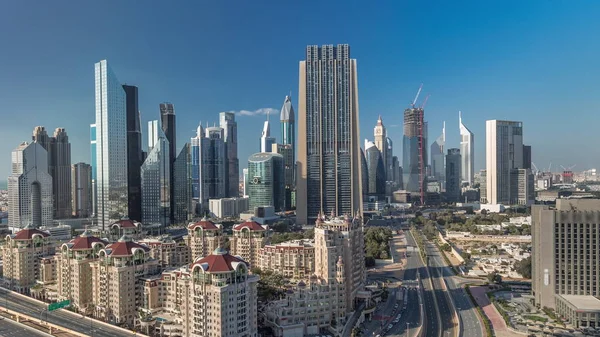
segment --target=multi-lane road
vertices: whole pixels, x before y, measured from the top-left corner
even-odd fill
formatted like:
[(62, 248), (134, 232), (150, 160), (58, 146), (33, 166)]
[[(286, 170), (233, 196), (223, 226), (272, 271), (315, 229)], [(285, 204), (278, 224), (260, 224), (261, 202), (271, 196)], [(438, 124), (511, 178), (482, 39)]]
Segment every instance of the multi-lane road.
[(120, 329), (114, 328), (108, 325), (94, 322), (87, 318), (62, 310), (57, 310), (50, 312), (46, 312), (47, 305), (15, 294), (5, 289), (0, 288), (0, 306), (8, 309), (14, 311), (36, 318), (40, 317), (44, 321), (67, 328), (73, 331), (98, 337), (134, 336), (135, 332), (126, 332)]
[(51, 335), (38, 331), (34, 329), (23, 324), (12, 321), (8, 318), (0, 317), (0, 337), (21, 337), (25, 336), (40, 337), (47, 337)]

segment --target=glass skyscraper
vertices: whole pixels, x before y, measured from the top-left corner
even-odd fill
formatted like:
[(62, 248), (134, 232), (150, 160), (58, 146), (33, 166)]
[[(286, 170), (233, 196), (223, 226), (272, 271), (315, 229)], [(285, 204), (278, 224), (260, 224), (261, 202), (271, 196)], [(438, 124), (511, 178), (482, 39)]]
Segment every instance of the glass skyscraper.
[(273, 206), (276, 212), (284, 209), (285, 203), (285, 188), (284, 157), (276, 153), (257, 153), (250, 156), (248, 160), (248, 185), (247, 190), (249, 197), (249, 207), (252, 211), (255, 207), (266, 206)]
[[(425, 188), (426, 175), (425, 170), (427, 166), (427, 123), (423, 121), (423, 138), (420, 142), (420, 114), (425, 114), (422, 108), (409, 108), (404, 111), (404, 123), (403, 148), (403, 160), (402, 164), (403, 172), (403, 181), (405, 185), (405, 189), (410, 192), (417, 193)], [(420, 170), (423, 170), (422, 175), (420, 174)]]
[(192, 200), (194, 212), (198, 215), (203, 215), (209, 208), (208, 199), (215, 199), (227, 197), (226, 178), (228, 172), (226, 164), (227, 160), (223, 129), (219, 127), (207, 127), (205, 131), (200, 124), (197, 129), (197, 136), (191, 139), (191, 160)]
[(356, 60), (350, 58), (350, 46), (345, 44), (340, 45), (308, 46), (306, 50), (306, 60), (299, 63), (299, 89), (298, 104), (299, 116), (298, 133), (297, 200), (297, 224), (313, 223), (320, 212), (337, 215), (354, 215), (357, 211), (362, 215), (361, 161), (360, 155), (357, 69)]
[[(148, 155), (141, 168), (142, 204), (142, 222), (146, 224), (160, 224), (167, 227), (170, 223), (171, 215), (171, 183), (169, 151), (170, 151), (169, 143), (161, 128), (156, 128), (156, 137), (148, 137), (155, 140), (154, 144), (149, 144), (150, 149)], [(151, 121), (149, 124), (149, 129), (154, 125), (158, 125), (158, 121)]]
[(141, 222), (141, 186), (140, 169), (143, 162), (142, 149), (142, 137), (140, 116), (138, 104), (138, 87), (129, 85), (122, 85), (126, 95), (127, 142), (127, 154), (128, 176), (128, 218)]
[(228, 171), (226, 184), (229, 197), (239, 197), (239, 168), (237, 130), (237, 123), (235, 120), (235, 114), (232, 112), (221, 112), (219, 115), (219, 123), (224, 132), (224, 139), (227, 155), (227, 161)]
[(175, 169), (173, 185), (175, 186), (174, 193), (175, 202), (174, 200), (175, 210), (173, 211), (174, 217), (174, 222), (177, 224), (185, 223), (191, 216), (193, 214), (191, 206), (192, 195), (191, 164), (191, 147), (189, 143), (185, 143), (183, 147), (176, 158), (174, 168)]
[(92, 213), (96, 217), (98, 208), (97, 207), (97, 152), (96, 129), (96, 125), (91, 123), (90, 128), (90, 154), (91, 168), (91, 183)]
[[(170, 155), (169, 153), (170, 173), (170, 180), (174, 182), (174, 166), (175, 158), (177, 154), (176, 139), (176, 115), (174, 109), (174, 104), (167, 102), (159, 104), (161, 119), (161, 126), (163, 131), (166, 138), (169, 142), (169, 147)], [(171, 194), (171, 212), (175, 211), (174, 210), (174, 185), (171, 185), (170, 196)], [(170, 214), (171, 219), (173, 219), (173, 213)]]
[(128, 215), (127, 136), (126, 99), (124, 89), (108, 65), (106, 59), (95, 64), (96, 145), (96, 180), (98, 217), (98, 223), (103, 225), (103, 231), (106, 226)]
[(368, 173), (368, 186), (363, 186), (367, 191), (368, 196), (374, 196), (381, 200), (385, 196), (386, 180), (386, 172), (382, 154), (375, 144), (369, 141), (365, 141), (365, 157)]

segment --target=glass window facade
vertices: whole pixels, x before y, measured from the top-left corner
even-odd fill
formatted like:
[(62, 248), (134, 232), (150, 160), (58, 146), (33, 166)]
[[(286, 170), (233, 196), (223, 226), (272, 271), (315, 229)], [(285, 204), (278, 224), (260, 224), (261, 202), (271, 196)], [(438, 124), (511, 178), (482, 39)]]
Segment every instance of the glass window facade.
[(145, 224), (160, 224), (164, 226), (170, 225), (171, 213), (171, 187), (169, 153), (169, 143), (161, 129), (157, 131), (159, 134), (156, 142), (149, 153), (141, 168), (142, 204), (142, 222)]
[(282, 155), (274, 153), (257, 153), (250, 156), (248, 162), (248, 185), (246, 189), (249, 196), (249, 207), (252, 211), (255, 207), (266, 206), (273, 206), (277, 212), (284, 209), (285, 205), (285, 183), (284, 158)]

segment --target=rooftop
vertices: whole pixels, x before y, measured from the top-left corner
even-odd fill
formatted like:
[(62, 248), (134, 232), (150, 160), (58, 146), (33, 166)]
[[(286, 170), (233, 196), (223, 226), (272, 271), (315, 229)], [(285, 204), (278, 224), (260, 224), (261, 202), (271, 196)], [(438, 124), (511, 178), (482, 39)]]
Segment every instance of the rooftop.
[(590, 295), (558, 295), (557, 293), (556, 297), (557, 296), (573, 306), (578, 310), (593, 311), (600, 311), (600, 299)]
[(200, 227), (204, 230), (216, 230), (220, 229), (215, 225), (215, 223), (205, 218), (204, 218), (199, 221), (195, 223), (191, 223), (188, 225), (188, 229), (192, 230), (198, 227)]
[(228, 251), (224, 249), (219, 247), (212, 254), (205, 257), (197, 261), (191, 266), (192, 270), (194, 266), (198, 265), (202, 267), (204, 271), (209, 272), (226, 272), (235, 270), (236, 266), (240, 263), (247, 263), (239, 257), (230, 255)]
[(40, 235), (43, 237), (49, 237), (50, 235), (49, 233), (32, 227), (28, 225), (23, 229), (17, 232), (12, 238), (12, 240), (30, 240), (32, 239), (34, 235)]
[(246, 221), (233, 227), (233, 230), (241, 230), (245, 228), (252, 230), (259, 231), (264, 231), (265, 229), (265, 227), (264, 227), (257, 222), (255, 221)]

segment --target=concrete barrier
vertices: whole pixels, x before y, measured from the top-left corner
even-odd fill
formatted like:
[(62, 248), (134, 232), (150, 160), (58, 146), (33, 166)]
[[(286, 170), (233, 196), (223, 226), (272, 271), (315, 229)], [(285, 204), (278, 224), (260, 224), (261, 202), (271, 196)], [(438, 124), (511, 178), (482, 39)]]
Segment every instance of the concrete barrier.
[[(438, 238), (442, 244), (448, 244), (451, 248), (451, 252), (460, 263), (464, 265), (465, 261), (464, 259), (450, 242), (449, 242), (442, 236), (441, 232), (438, 232)], [(445, 254), (445, 252), (440, 252), (443, 254)]]
[(453, 312), (453, 320), (455, 321), (457, 328), (455, 337), (459, 337), (460, 335), (460, 330), (461, 326), (460, 319), (458, 315), (454, 301), (448, 290), (448, 287), (447, 282), (445, 278), (441, 278), (443, 279), (443, 283), (444, 289), (451, 305)]
[[(77, 332), (64, 327), (60, 326), (44, 321), (41, 323), (39, 318), (35, 318), (6, 308), (4, 308), (7, 313), (16, 317), (16, 322), (21, 323), (20, 317), (28, 321), (35, 322), (40, 322), (40, 325), (45, 326), (49, 328), (49, 335), (52, 336), (52, 329), (64, 332), (81, 337), (88, 337), (88, 335)], [(28, 327), (42, 333), (47, 333), (41, 330), (36, 329)]]

